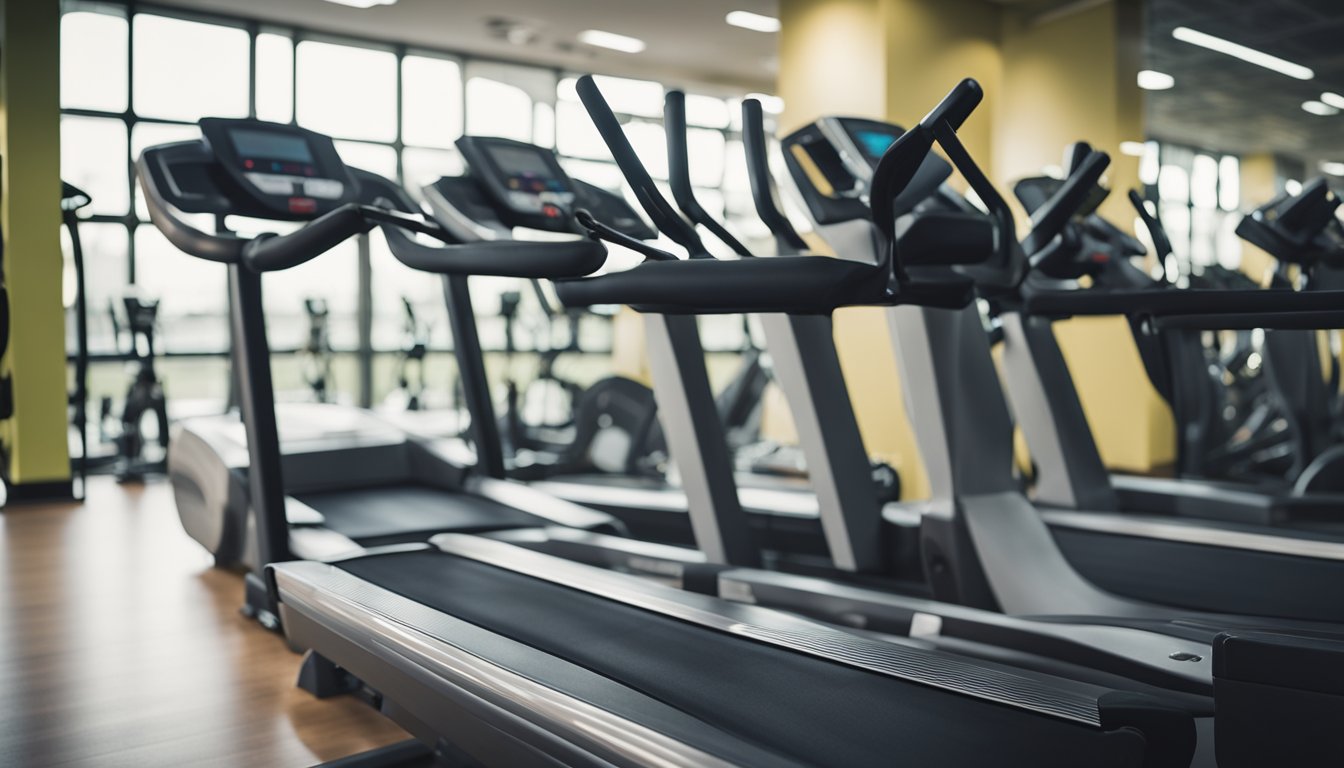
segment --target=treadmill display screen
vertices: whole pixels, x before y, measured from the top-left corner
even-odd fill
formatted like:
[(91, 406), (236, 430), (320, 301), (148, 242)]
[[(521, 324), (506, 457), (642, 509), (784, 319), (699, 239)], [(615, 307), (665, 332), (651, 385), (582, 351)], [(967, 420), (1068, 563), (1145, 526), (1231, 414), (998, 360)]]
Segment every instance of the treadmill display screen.
[(308, 142), (304, 137), (275, 131), (242, 129), (230, 132), (230, 137), (244, 171), (299, 176), (314, 176), (316, 171), (314, 157)]
[(866, 129), (853, 131), (851, 135), (860, 150), (868, 161), (875, 166), (886, 151), (897, 138), (896, 134), (883, 131)]
[(557, 177), (551, 164), (545, 154), (522, 147), (493, 145), (486, 150), (501, 175), (503, 184), (508, 190), (535, 194), (548, 193), (559, 193), (569, 191), (565, 181)]

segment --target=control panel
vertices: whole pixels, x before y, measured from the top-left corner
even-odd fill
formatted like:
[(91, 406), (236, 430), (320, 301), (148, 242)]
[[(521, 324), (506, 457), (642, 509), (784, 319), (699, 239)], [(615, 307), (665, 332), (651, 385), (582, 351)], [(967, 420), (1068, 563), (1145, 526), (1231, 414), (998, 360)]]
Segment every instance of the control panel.
[(572, 231), (571, 219), (576, 194), (574, 185), (559, 163), (553, 151), (531, 144), (495, 137), (461, 137), (457, 144), (483, 193), (494, 201), (498, 216), (505, 226), (554, 231)]
[(270, 218), (307, 220), (357, 199), (358, 186), (337, 153), (333, 142), (329, 137), (294, 126), (247, 119), (206, 118), (200, 121), (201, 131), (232, 193), (248, 198), (250, 203), (266, 211)]

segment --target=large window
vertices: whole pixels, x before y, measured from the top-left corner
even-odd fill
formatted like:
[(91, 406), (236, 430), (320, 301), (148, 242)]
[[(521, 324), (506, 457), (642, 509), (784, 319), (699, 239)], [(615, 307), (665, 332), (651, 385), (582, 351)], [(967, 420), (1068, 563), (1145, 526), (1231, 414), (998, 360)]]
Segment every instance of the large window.
[(1232, 269), (1238, 268), (1241, 261), (1241, 243), (1234, 230), (1240, 218), (1240, 164), (1236, 156), (1201, 151), (1178, 145), (1148, 142), (1141, 160), (1141, 179), (1149, 189), (1150, 202), (1155, 203), (1163, 225), (1172, 243), (1175, 272), (1179, 283), (1215, 264)]
[[(506, 137), (556, 147), (566, 168), (577, 177), (614, 191), (623, 188), (621, 176), (575, 95), (573, 73), (370, 41), (338, 38), (251, 20), (109, 1), (64, 0), (61, 54), (62, 174), (91, 195), (94, 204), (80, 212), (89, 279), (92, 351), (104, 378), (116, 383), (122, 359), (109, 312), (129, 289), (160, 298), (160, 353), (169, 358), (175, 409), (184, 401), (216, 401), (228, 390), (223, 361), (228, 349), (226, 273), (222, 267), (182, 255), (153, 228), (131, 171), (134, 159), (146, 146), (198, 137), (195, 121), (204, 116), (246, 116), (298, 124), (333, 136), (345, 162), (399, 181), (417, 198), (423, 185), (464, 169), (453, 142), (465, 132)], [(408, 341), (406, 306), (411, 307), (438, 357), (430, 375), (439, 375), (450, 341), (439, 280), (399, 265), (376, 233), (305, 266), (266, 278), (265, 299), (280, 397), (302, 396), (302, 383), (290, 354), (307, 340), (306, 299), (321, 299), (327, 305), (332, 346), (340, 357), (335, 384), (343, 400), (371, 404), (393, 386), (396, 355)], [(734, 117), (737, 101), (694, 92), (686, 99), (695, 184), (703, 204), (746, 238), (762, 235), (753, 218)], [(656, 82), (606, 77), (600, 83), (627, 128), (631, 141), (660, 183), (668, 176), (661, 119), (664, 88)], [(472, 284), (487, 350), (504, 349), (503, 321), (496, 315), (510, 292), (522, 293), (523, 308), (540, 311), (535, 295), (513, 280)], [(243, 234), (284, 230), (286, 225), (232, 218), (222, 224)], [(524, 329), (514, 333), (519, 348), (546, 344)]]

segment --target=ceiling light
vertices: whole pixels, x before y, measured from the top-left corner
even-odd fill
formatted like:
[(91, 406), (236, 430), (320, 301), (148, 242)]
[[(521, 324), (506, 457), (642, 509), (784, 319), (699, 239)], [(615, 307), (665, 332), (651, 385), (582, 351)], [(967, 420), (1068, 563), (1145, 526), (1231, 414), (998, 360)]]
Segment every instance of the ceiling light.
[(1134, 157), (1140, 157), (1144, 154), (1145, 146), (1144, 142), (1126, 141), (1122, 141), (1119, 147), (1121, 154)]
[(729, 25), (760, 32), (771, 33), (780, 31), (781, 24), (778, 18), (740, 10), (729, 12), (724, 19)]
[(1321, 170), (1327, 174), (1337, 176), (1344, 176), (1344, 162), (1322, 162), (1320, 165)]
[(1150, 70), (1144, 70), (1137, 73), (1137, 84), (1141, 89), (1150, 90), (1166, 90), (1172, 88), (1175, 82), (1174, 77), (1166, 73)]
[(329, 2), (356, 8), (365, 9), (377, 6), (389, 6), (395, 4), (398, 0), (326, 0)]
[(586, 30), (578, 34), (578, 39), (585, 44), (606, 48), (627, 53), (639, 53), (646, 49), (646, 43), (640, 39), (601, 30)]
[(755, 99), (761, 103), (763, 112), (776, 115), (781, 114), (784, 110), (785, 105), (784, 101), (781, 97), (759, 93), (750, 93), (744, 98), (751, 99)]
[(1175, 39), (1222, 53), (1300, 80), (1311, 80), (1315, 73), (1309, 68), (1239, 44), (1185, 27), (1178, 27), (1171, 33)]
[(1339, 94), (1331, 92), (1323, 92), (1319, 100), (1328, 105), (1340, 109), (1344, 109), (1344, 97)]
[(1339, 109), (1319, 101), (1310, 100), (1302, 103), (1302, 109), (1311, 114), (1322, 116), (1327, 116), (1339, 114)]

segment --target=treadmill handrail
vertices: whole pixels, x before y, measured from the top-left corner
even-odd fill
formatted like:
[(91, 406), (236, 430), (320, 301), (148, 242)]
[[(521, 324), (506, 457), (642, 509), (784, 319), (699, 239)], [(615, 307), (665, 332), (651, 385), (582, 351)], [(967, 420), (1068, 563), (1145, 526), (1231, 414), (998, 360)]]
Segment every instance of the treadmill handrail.
[(781, 253), (797, 254), (808, 250), (807, 243), (796, 230), (785, 214), (780, 210), (774, 176), (770, 173), (762, 105), (759, 100), (749, 98), (742, 101), (742, 137), (751, 192), (758, 216), (776, 237)]
[(629, 183), (637, 199), (656, 227), (688, 251), (690, 258), (711, 258), (695, 230), (664, 198), (628, 140), (618, 120), (590, 74), (578, 79), (576, 89), (594, 124), (609, 148), (618, 166)]
[(342, 205), (313, 220), (298, 230), (286, 235), (262, 235), (255, 238), (242, 238), (232, 234), (213, 234), (202, 231), (183, 220), (166, 202), (149, 167), (146, 155), (142, 154), (136, 163), (137, 173), (152, 221), (173, 245), (186, 253), (206, 260), (229, 264), (240, 264), (257, 273), (288, 269), (313, 259), (355, 235), (367, 232), (374, 226), (366, 217), (362, 205), (351, 203)]
[(1034, 268), (1045, 255), (1047, 245), (1060, 235), (1066, 225), (1077, 213), (1099, 181), (1110, 162), (1109, 154), (1093, 150), (1068, 177), (1063, 185), (1031, 216), (1032, 228), (1022, 243), (1023, 250), (1032, 260)]
[(415, 270), (445, 275), (512, 277), (543, 279), (560, 279), (580, 277), (593, 273), (605, 263), (607, 250), (599, 243), (587, 238), (564, 241), (483, 241), (461, 244), (431, 245), (415, 241), (400, 224), (379, 223), (392, 254), (399, 262)]
[(1057, 316), (1118, 315), (1153, 317), (1279, 313), (1299, 313), (1336, 312), (1344, 310), (1344, 291), (1296, 291), (1277, 289), (1250, 290), (1212, 289), (1163, 290), (1157, 289), (1101, 291), (1051, 290), (1037, 292), (1024, 298), (1023, 310), (1028, 314)]
[(755, 255), (722, 224), (704, 209), (697, 200), (692, 186), (688, 154), (688, 134), (685, 110), (685, 94), (678, 90), (669, 90), (665, 96), (664, 122), (669, 170), (669, 181), (674, 201), (681, 210), (693, 223), (704, 227), (739, 256), (751, 258)]

